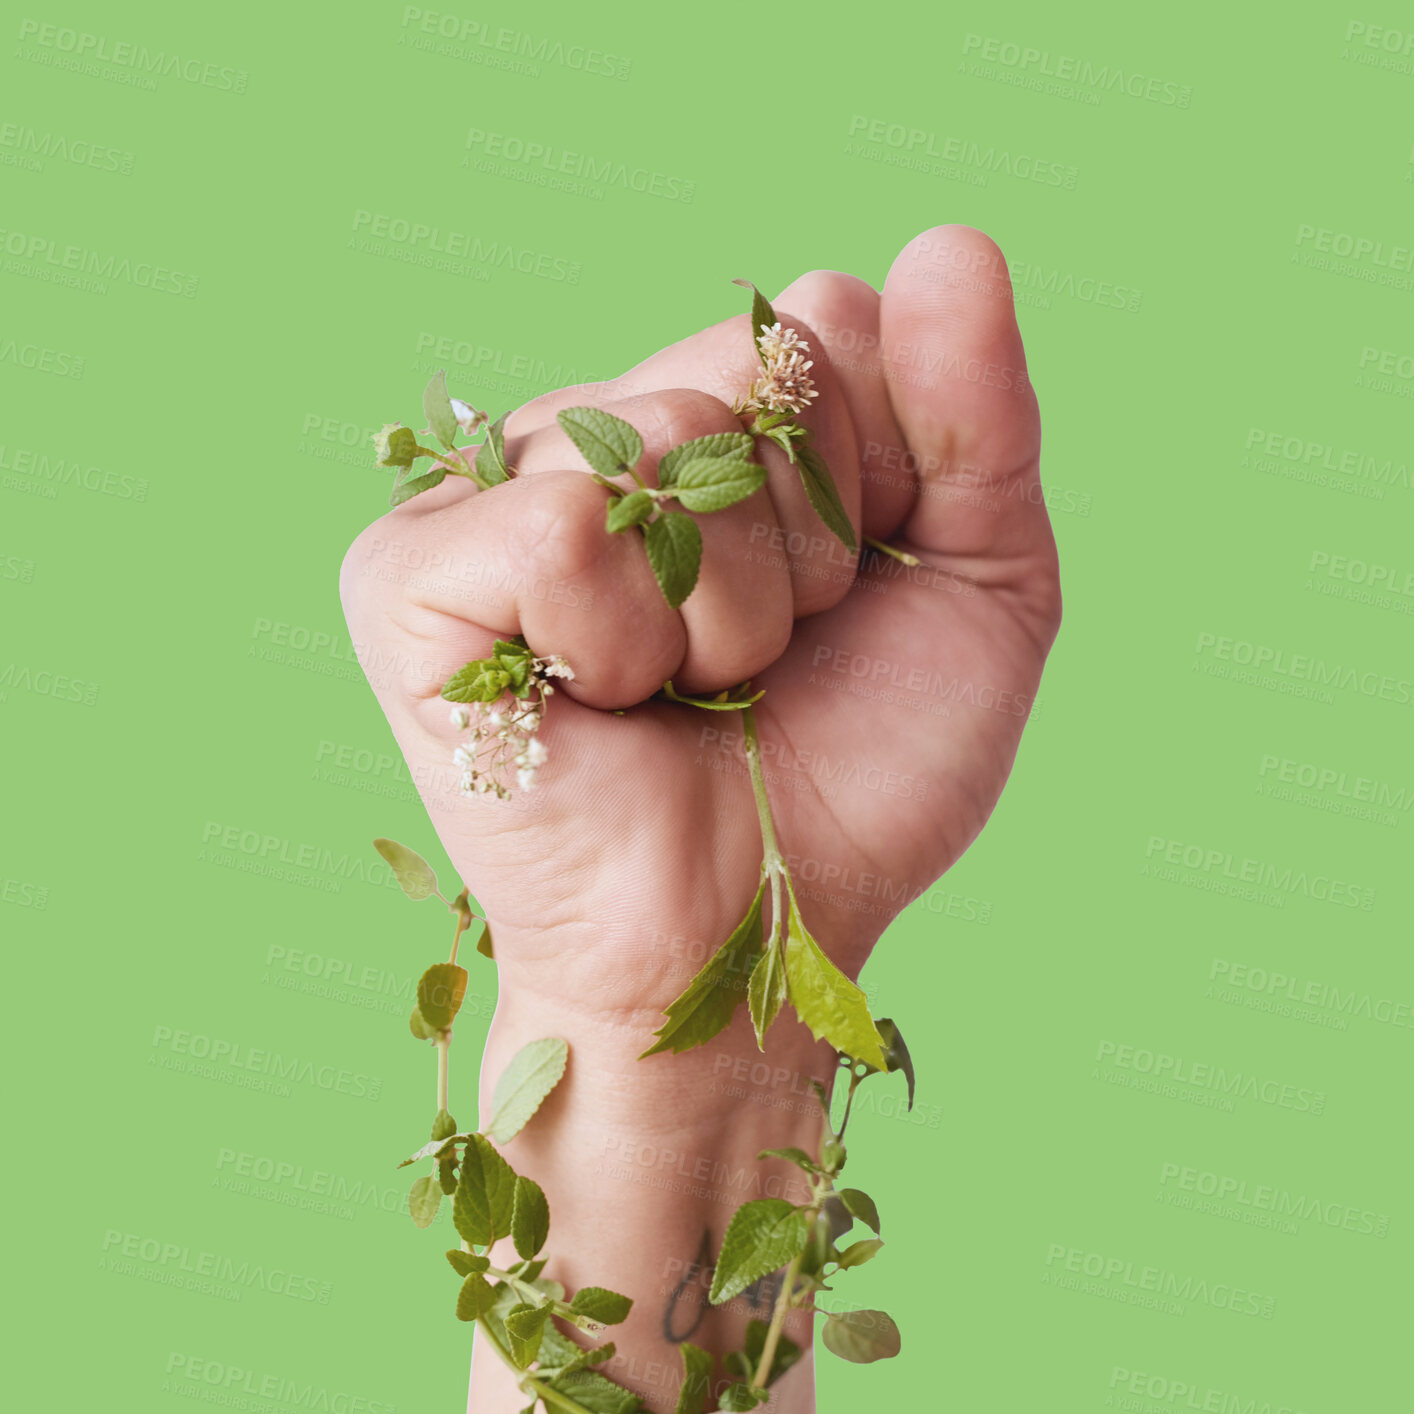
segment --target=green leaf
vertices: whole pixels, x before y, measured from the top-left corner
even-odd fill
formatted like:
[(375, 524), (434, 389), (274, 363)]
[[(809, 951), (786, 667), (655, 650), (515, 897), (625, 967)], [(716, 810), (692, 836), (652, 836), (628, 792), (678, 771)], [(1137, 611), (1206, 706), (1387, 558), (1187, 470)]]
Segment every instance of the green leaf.
[(882, 1069), (884, 1065), (882, 1048), (863, 992), (831, 962), (805, 928), (792, 889), (789, 909), (786, 968), (790, 998), (798, 1014), (817, 1040), (824, 1038), (838, 1050)]
[(510, 474), (510, 469), (505, 460), (504, 447), (504, 427), (510, 412), (503, 414), (488, 426), (484, 440), (478, 449), (475, 464), (476, 473), (488, 487), (508, 481)]
[(427, 1228), (435, 1221), (443, 1195), (439, 1184), (434, 1176), (428, 1175), (420, 1177), (413, 1183), (409, 1196), (409, 1211), (415, 1225), (421, 1229)]
[(812, 1158), (796, 1145), (787, 1147), (762, 1150), (758, 1154), (758, 1159), (779, 1158), (788, 1160), (807, 1172), (818, 1175), (822, 1170)]
[(456, 1317), (462, 1321), (475, 1321), (489, 1308), (494, 1299), (494, 1289), (479, 1272), (471, 1272), (465, 1279), (459, 1291), (456, 1307)]
[(887, 1018), (881, 1018), (876, 1025), (883, 1044), (886, 1065), (889, 1072), (902, 1071), (906, 1076), (909, 1110), (913, 1108), (915, 1089), (915, 1074), (912, 1060), (906, 1044), (895, 1022)]
[(486, 924), (478, 941), (476, 949), (478, 953), (494, 961), (493, 945), (490, 926)]
[(475, 661), (465, 665), (450, 678), (441, 690), (442, 699), (458, 703), (491, 702), (502, 696), (512, 681), (510, 674), (493, 659)]
[(753, 299), (751, 315), (752, 335), (760, 354), (760, 338), (762, 325), (769, 327), (778, 322), (771, 305), (751, 281), (739, 278), (732, 280), (734, 284), (749, 288), (753, 291)]
[(445, 370), (438, 370), (429, 381), (423, 392), (423, 408), (433, 432), (445, 448), (452, 450), (459, 427), (446, 389)]
[(523, 1369), (537, 1359), (546, 1323), (552, 1313), (549, 1305), (533, 1306), (523, 1303), (512, 1308), (505, 1317), (505, 1327), (510, 1343), (510, 1352), (515, 1363)]
[(443, 1193), (449, 1196), (454, 1194), (457, 1186), (457, 1170), (458, 1158), (456, 1150), (453, 1146), (436, 1159), (438, 1181)]
[(750, 976), (748, 989), (750, 1010), (759, 1049), (764, 1050), (764, 1036), (776, 1017), (786, 996), (786, 973), (779, 945), (773, 940), (757, 962)]
[(872, 1198), (861, 1190), (853, 1188), (838, 1189), (838, 1197), (852, 1216), (863, 1222), (877, 1234), (881, 1233), (881, 1225), (877, 1207)]
[(581, 1370), (548, 1382), (550, 1387), (572, 1399), (589, 1414), (635, 1414), (646, 1408), (636, 1395), (592, 1370)]
[(809, 1221), (803, 1212), (782, 1199), (764, 1199), (747, 1202), (737, 1209), (728, 1225), (717, 1261), (709, 1295), (711, 1304), (720, 1304), (732, 1298), (763, 1276), (788, 1264), (804, 1247), (810, 1235)]
[[(549, 1342), (543, 1343), (536, 1372), (537, 1378), (548, 1380), (563, 1377), (578, 1370), (600, 1364), (612, 1358), (616, 1352), (615, 1343), (611, 1341), (597, 1347), (577, 1349), (577, 1353), (566, 1364), (550, 1363), (547, 1352)], [(547, 1325), (546, 1334), (550, 1335), (554, 1328)]]
[(548, 1238), (550, 1217), (547, 1200), (542, 1189), (533, 1180), (517, 1175), (514, 1186), (511, 1232), (517, 1253), (527, 1261), (535, 1257)]
[(657, 470), (659, 488), (668, 488), (674, 484), (678, 468), (687, 461), (700, 458), (725, 458), (735, 460), (750, 460), (754, 443), (752, 436), (744, 432), (711, 434), (693, 439), (673, 447), (660, 459)]
[(868, 1363), (897, 1356), (901, 1348), (901, 1335), (894, 1321), (884, 1312), (876, 1310), (861, 1310), (829, 1314), (822, 1332), (823, 1344), (835, 1354), (853, 1363)]
[(453, 1219), (458, 1232), (469, 1244), (486, 1247), (496, 1239), (510, 1234), (516, 1174), (482, 1134), (474, 1134), (468, 1139), (453, 1205)]
[(443, 1109), (438, 1111), (432, 1124), (430, 1135), (431, 1139), (440, 1141), (449, 1138), (458, 1132), (455, 1120), (447, 1110)]
[(840, 498), (832, 476), (822, 456), (807, 442), (802, 442), (796, 449), (796, 462), (807, 497), (819, 517), (850, 551), (857, 551), (858, 544), (851, 522)]
[(837, 1259), (840, 1269), (847, 1269), (863, 1265), (872, 1259), (884, 1245), (880, 1238), (858, 1240), (842, 1251)]
[[(539, 1259), (537, 1260), (522, 1260), (507, 1269), (511, 1274), (520, 1277), (527, 1282), (534, 1282), (544, 1268), (548, 1259)], [(513, 1228), (514, 1226), (514, 1213), (513, 1215)]]
[(558, 422), (593, 469), (602, 475), (609, 477), (631, 470), (642, 457), (643, 445), (638, 432), (627, 422), (595, 408), (580, 407), (561, 410), (557, 415)]
[(684, 1340), (679, 1347), (684, 1369), (683, 1378), (674, 1414), (706, 1414), (710, 1397), (710, 1388), (714, 1365), (713, 1356), (708, 1352)]
[(755, 1387), (745, 1382), (734, 1382), (725, 1389), (719, 1398), (718, 1409), (722, 1411), (749, 1411), (772, 1398), (766, 1389)]
[(461, 1006), (469, 978), (467, 971), (458, 964), (440, 963), (428, 968), (419, 980), (417, 992), (417, 1006), (425, 1023), (440, 1032), (450, 1026)]
[(414, 1005), (409, 1020), (409, 1028), (414, 1037), (421, 1040), (434, 1040), (438, 1032), (427, 1024), (418, 1006)]
[(678, 512), (665, 512), (644, 527), (648, 558), (666, 600), (671, 608), (677, 609), (691, 593), (698, 579), (702, 550), (701, 534), (696, 524), (689, 515)]
[(415, 433), (411, 429), (399, 424), (385, 424), (383, 428), (373, 436), (376, 464), (381, 466), (405, 468), (412, 465), (418, 454), (418, 445)]
[(678, 997), (667, 1007), (665, 1024), (655, 1033), (660, 1039), (641, 1055), (640, 1059), (666, 1050), (681, 1052), (703, 1044), (727, 1026), (743, 996), (740, 979), (749, 974), (762, 943), (761, 912), (766, 883), (764, 877), (745, 917)]
[(421, 476), (396, 484), (390, 493), (389, 506), (395, 508), (424, 491), (432, 489), (442, 483), (448, 473), (445, 468), (437, 467)]
[(416, 852), (391, 839), (377, 838), (373, 842), (375, 848), (389, 865), (406, 895), (414, 901), (421, 901), (437, 891), (437, 878), (431, 866)]
[(622, 497), (616, 496), (611, 498), (607, 507), (606, 528), (610, 533), (618, 533), (645, 522), (652, 513), (655, 503), (654, 498), (645, 490), (636, 490)]
[(465, 1277), (475, 1273), (485, 1272), (489, 1266), (489, 1258), (459, 1249), (448, 1249), (445, 1254), (448, 1261), (458, 1275)]
[(498, 1144), (508, 1143), (535, 1114), (544, 1100), (560, 1081), (566, 1068), (568, 1047), (563, 1039), (550, 1037), (531, 1042), (518, 1052), (497, 1081), (493, 1094), (491, 1122), (483, 1128), (486, 1136)]
[(708, 513), (718, 511), (747, 498), (766, 484), (767, 472), (764, 467), (746, 460), (697, 457), (679, 467), (674, 485), (679, 503), (687, 510), (698, 513)]
[(578, 1315), (597, 1325), (616, 1325), (626, 1319), (633, 1305), (632, 1299), (602, 1287), (590, 1286), (578, 1290), (569, 1306)]

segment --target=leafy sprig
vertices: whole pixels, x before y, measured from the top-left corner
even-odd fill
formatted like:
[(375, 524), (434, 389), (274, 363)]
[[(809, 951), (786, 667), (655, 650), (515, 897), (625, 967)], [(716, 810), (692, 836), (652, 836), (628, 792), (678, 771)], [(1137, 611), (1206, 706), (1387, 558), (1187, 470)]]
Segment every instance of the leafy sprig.
[[(665, 1012), (665, 1022), (644, 1057), (664, 1051), (681, 1052), (706, 1043), (728, 1025), (743, 999), (747, 1000), (759, 1048), (764, 1049), (765, 1035), (788, 1000), (815, 1037), (882, 1070), (886, 1068), (885, 1040), (873, 1022), (864, 993), (826, 956), (805, 925), (788, 868), (778, 846), (764, 778), (753, 702), (699, 702), (672, 694), (673, 699), (711, 710), (734, 708), (741, 712), (747, 760), (763, 843), (761, 880), (743, 919)], [(768, 896), (770, 904), (770, 931), (767, 935), (763, 921)], [(748, 978), (744, 993), (739, 979)]]
[[(420, 493), (441, 484), (447, 475), (462, 475), (484, 490), (508, 480), (514, 473), (504, 456), (504, 426), (508, 413), (488, 424), (487, 415), (448, 395), (444, 370), (438, 370), (427, 383), (421, 400), (428, 425), (420, 434), (400, 423), (385, 424), (372, 438), (377, 465), (397, 469), (389, 504), (397, 507)], [(485, 428), (483, 441), (458, 450), (457, 435), (474, 433)], [(423, 445), (418, 438), (431, 433), (445, 450), (439, 451)], [(418, 472), (415, 463), (424, 458), (431, 459), (431, 467)], [(468, 464), (461, 450), (476, 450), (474, 464)]]
[[(821, 1335), (825, 1348), (853, 1363), (868, 1363), (899, 1354), (902, 1337), (889, 1314), (876, 1310), (817, 1312), (815, 1295), (830, 1291), (840, 1273), (869, 1263), (883, 1247), (879, 1214), (873, 1199), (859, 1189), (835, 1187), (848, 1156), (844, 1141), (856, 1089), (869, 1075), (903, 1070), (907, 1077), (911, 1109), (914, 1079), (911, 1061), (896, 1023), (883, 1018), (878, 1030), (889, 1038), (883, 1066), (842, 1053), (839, 1064), (851, 1074), (839, 1131), (833, 1129), (824, 1090), (816, 1088), (823, 1115), (819, 1152), (813, 1157), (797, 1147), (762, 1150), (758, 1159), (783, 1159), (802, 1169), (811, 1184), (811, 1197), (798, 1205), (776, 1197), (749, 1201), (737, 1208), (724, 1234), (707, 1299), (716, 1306), (728, 1301), (768, 1274), (785, 1268), (784, 1280), (769, 1323), (751, 1322), (744, 1350), (725, 1356), (726, 1369), (742, 1376), (722, 1396), (720, 1409), (751, 1409), (768, 1398), (767, 1387), (799, 1358), (801, 1350), (782, 1333), (786, 1314), (796, 1308), (826, 1315)], [(840, 1246), (856, 1223), (861, 1223), (873, 1234)]]
[[(645, 1408), (638, 1396), (593, 1369), (616, 1353), (613, 1342), (586, 1348), (564, 1336), (553, 1323), (559, 1321), (589, 1335), (626, 1320), (633, 1300), (601, 1286), (583, 1286), (571, 1298), (561, 1283), (543, 1276), (552, 1218), (548, 1196), (534, 1180), (515, 1172), (496, 1146), (508, 1144), (533, 1117), (566, 1072), (568, 1045), (554, 1036), (531, 1042), (517, 1053), (494, 1087), (491, 1118), (480, 1130), (460, 1132), (449, 1110), (449, 1056), (453, 1025), (466, 991), (468, 974), (456, 961), (462, 936), (473, 917), (466, 887), (451, 902), (440, 892), (435, 871), (419, 854), (394, 840), (374, 841), (408, 897), (418, 902), (434, 896), (446, 903), (456, 920), (450, 958), (427, 969), (419, 980), (410, 1028), (416, 1037), (433, 1041), (437, 1051), (437, 1106), (429, 1142), (401, 1162), (399, 1168), (431, 1160), (432, 1171), (415, 1179), (407, 1202), (414, 1225), (424, 1229), (436, 1222), (443, 1198), (450, 1195), (453, 1222), (462, 1244), (445, 1252), (446, 1261), (461, 1280), (454, 1307), (457, 1320), (476, 1323), (489, 1346), (507, 1363), (530, 1402), (526, 1414), (538, 1405), (567, 1414), (637, 1414)], [(510, 1238), (519, 1260), (502, 1270), (491, 1263), (490, 1248), (505, 1237)]]

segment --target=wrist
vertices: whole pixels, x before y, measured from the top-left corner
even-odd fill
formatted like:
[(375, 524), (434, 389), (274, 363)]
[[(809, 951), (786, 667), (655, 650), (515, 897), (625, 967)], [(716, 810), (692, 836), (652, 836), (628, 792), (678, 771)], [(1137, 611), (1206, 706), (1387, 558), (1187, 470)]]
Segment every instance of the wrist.
[[(744, 1004), (726, 1030), (695, 1051), (637, 1058), (651, 1043), (651, 1018), (605, 1011), (511, 986), (503, 986), (482, 1067), (481, 1115), (490, 1114), (493, 1082), (520, 1047), (544, 1036), (560, 1036), (570, 1044), (567, 1073), (532, 1121), (504, 1148), (509, 1162), (544, 1188), (553, 1217), (547, 1274), (574, 1290), (586, 1285), (607, 1286), (635, 1299), (628, 1321), (610, 1332), (618, 1351), (602, 1372), (637, 1391), (653, 1409), (673, 1409), (681, 1378), (680, 1342), (687, 1340), (718, 1355), (743, 1346), (749, 1320), (769, 1321), (776, 1289), (770, 1276), (719, 1308), (708, 1304), (712, 1265), (730, 1217), (742, 1203), (767, 1197), (806, 1203), (811, 1189), (804, 1173), (785, 1160), (756, 1158), (761, 1149), (791, 1146), (818, 1153), (823, 1117), (811, 1081), (830, 1087), (835, 1053), (791, 1017), (781, 1017), (759, 1052)], [(481, 1352), (473, 1370), (473, 1408), (494, 1408), (506, 1376), (490, 1351)], [(813, 1377), (805, 1360), (780, 1383), (776, 1399), (783, 1412), (813, 1409)], [(809, 1316), (793, 1312), (786, 1333), (808, 1350)], [(499, 1266), (516, 1260), (510, 1251), (492, 1256)], [(718, 1365), (713, 1392), (728, 1378)]]

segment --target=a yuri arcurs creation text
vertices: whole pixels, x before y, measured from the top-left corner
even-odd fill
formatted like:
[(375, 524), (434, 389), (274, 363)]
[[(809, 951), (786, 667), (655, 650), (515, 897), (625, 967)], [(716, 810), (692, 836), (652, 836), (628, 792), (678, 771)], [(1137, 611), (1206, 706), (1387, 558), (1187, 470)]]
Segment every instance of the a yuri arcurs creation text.
[[(914, 1069), (897, 1025), (871, 1016), (864, 994), (827, 956), (809, 932), (780, 846), (767, 795), (749, 682), (710, 698), (682, 695), (668, 681), (658, 695), (685, 710), (740, 713), (762, 844), (759, 885), (745, 915), (675, 1001), (640, 1059), (699, 1047), (727, 1027), (743, 997), (735, 978), (747, 976), (746, 998), (758, 1043), (788, 1003), (814, 1035), (832, 1045), (848, 1078), (842, 1105), (816, 1082), (822, 1132), (814, 1154), (794, 1147), (764, 1150), (758, 1157), (785, 1159), (804, 1171), (811, 1191), (802, 1204), (771, 1197), (742, 1204), (728, 1225), (713, 1271), (709, 1302), (726, 1303), (770, 1273), (784, 1272), (770, 1320), (749, 1322), (743, 1348), (723, 1357), (724, 1389), (712, 1354), (685, 1342), (678, 1414), (752, 1409), (770, 1402), (770, 1386), (802, 1353), (782, 1331), (789, 1310), (810, 1310), (841, 1273), (870, 1261), (882, 1247), (878, 1209), (865, 1191), (836, 1185), (847, 1160), (844, 1139), (857, 1087), (871, 1075), (902, 1070), (913, 1105)], [(453, 915), (451, 955), (423, 973), (410, 1021), (411, 1033), (437, 1051), (437, 1101), (429, 1141), (403, 1163), (428, 1165), (409, 1193), (409, 1212), (418, 1228), (430, 1227), (445, 1196), (462, 1243), (445, 1258), (461, 1281), (454, 1308), (514, 1372), (528, 1406), (579, 1414), (635, 1414), (643, 1402), (596, 1368), (614, 1354), (614, 1343), (583, 1344), (569, 1333), (595, 1336), (626, 1318), (633, 1299), (594, 1285), (571, 1294), (545, 1273), (555, 1195), (512, 1169), (498, 1150), (531, 1121), (572, 1060), (566, 1042), (550, 1036), (522, 1048), (495, 1086), (492, 1112), (476, 1130), (460, 1131), (449, 1110), (449, 1059), (453, 1027), (469, 978), (457, 955), (464, 934), (477, 920), (465, 886), (448, 900), (426, 860), (402, 844), (374, 841), (411, 900), (440, 899)], [(808, 347), (753, 287), (752, 327), (762, 371), (733, 407), (743, 429), (682, 442), (659, 459), (653, 485), (640, 474), (643, 440), (629, 423), (588, 406), (561, 410), (557, 417), (605, 494), (605, 534), (636, 534), (667, 604), (679, 608), (697, 584), (704, 542), (694, 517), (722, 511), (763, 487), (768, 472), (755, 458), (756, 438), (771, 438), (796, 467), (814, 512), (850, 551), (859, 548), (830, 472), (797, 417), (815, 397)], [(559, 682), (574, 678), (572, 657), (538, 656), (523, 638), (496, 641), (489, 657), (465, 664), (441, 689), (460, 740), (453, 754), (463, 792), (499, 799), (534, 788), (548, 754), (538, 734)], [(448, 393), (440, 371), (424, 390), (425, 431), (390, 423), (375, 438), (379, 464), (397, 469), (390, 503), (397, 505), (457, 474), (488, 495), (517, 474), (505, 458), (505, 414), (494, 421)], [(825, 1314), (821, 1341), (843, 1359), (865, 1363), (899, 1354), (901, 1335), (882, 1311), (858, 1310)], [(508, 1237), (519, 1260), (502, 1268), (491, 1265), (490, 1248)], [(495, 958), (484, 918), (477, 952)], [(888, 546), (867, 541), (876, 552), (913, 560)], [(479, 434), (481, 443), (458, 448), (457, 436)], [(846, 1242), (857, 1224), (868, 1234)]]

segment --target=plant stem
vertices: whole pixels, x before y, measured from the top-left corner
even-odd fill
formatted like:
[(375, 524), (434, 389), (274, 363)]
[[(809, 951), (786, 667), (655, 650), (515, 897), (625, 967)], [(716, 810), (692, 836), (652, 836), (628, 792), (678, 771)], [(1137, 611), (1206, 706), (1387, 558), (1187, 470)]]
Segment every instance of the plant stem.
[(533, 1392), (549, 1406), (563, 1410), (568, 1414), (593, 1414), (570, 1396), (565, 1395), (520, 1369), (515, 1363), (508, 1351), (490, 1327), (483, 1316), (477, 1320), (478, 1330), (516, 1377), (522, 1389)]
[(773, 1312), (763, 1346), (761, 1358), (751, 1381), (752, 1387), (764, 1388), (774, 1361), (794, 1285), (804, 1256), (802, 1252), (794, 1258), (787, 1269), (782, 1289)]
[(862, 538), (866, 545), (880, 553), (893, 558), (902, 564), (909, 567), (917, 567), (922, 563), (918, 557), (889, 545), (882, 541), (871, 537), (866, 536)]
[(835, 1137), (842, 1142), (849, 1121), (853, 1098), (855, 1092), (860, 1082), (860, 1078), (851, 1067), (851, 1079), (840, 1129)]
[(437, 1102), (439, 1111), (449, 1111), (449, 1062), (450, 1032), (443, 1032), (437, 1038), (436, 1043), (438, 1051)]
[(776, 839), (762, 768), (759, 741), (754, 712), (750, 705), (741, 711), (745, 740), (745, 750), (759, 818), (764, 850), (763, 867), (772, 874), (780, 872), (783, 866)]

